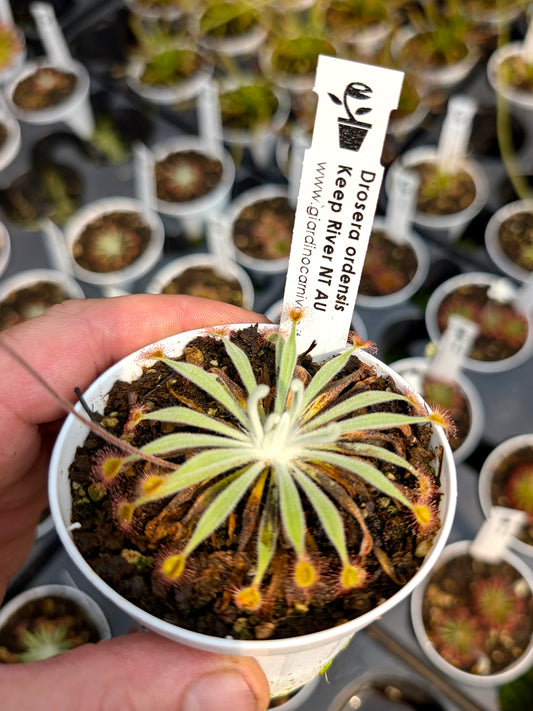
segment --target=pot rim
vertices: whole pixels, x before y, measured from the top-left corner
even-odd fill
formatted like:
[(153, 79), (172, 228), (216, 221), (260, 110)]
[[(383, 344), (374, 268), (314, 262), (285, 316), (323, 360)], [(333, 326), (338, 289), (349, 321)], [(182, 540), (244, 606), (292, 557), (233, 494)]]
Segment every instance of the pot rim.
[[(463, 461), (471, 454), (479, 443), (482, 437), (484, 429), (485, 419), (483, 402), (477, 389), (469, 378), (462, 373), (458, 373), (455, 380), (465, 395), (468, 403), (468, 408), (470, 412), (471, 421), (470, 428), (463, 442), (453, 453), (454, 460), (457, 464)], [(399, 373), (404, 379), (409, 380), (405, 375), (406, 371), (413, 370), (419, 372), (425, 372), (429, 368), (430, 360), (424, 357), (406, 357), (389, 364), (391, 368)]]
[[(211, 636), (185, 629), (161, 620), (138, 607), (117, 593), (113, 588), (98, 577), (75, 546), (71, 536), (70, 517), (70, 494), (68, 483), (68, 467), (77, 443), (85, 439), (88, 429), (71, 414), (67, 418), (56, 441), (50, 462), (49, 477), (49, 501), (57, 532), (69, 556), (90, 582), (109, 599), (125, 612), (145, 626), (166, 636), (201, 649), (240, 655), (245, 654), (261, 657), (305, 650), (343, 638), (347, 640), (356, 632), (404, 600), (428, 573), (437, 560), (451, 530), (456, 504), (456, 473), (452, 453), (444, 433), (438, 428), (434, 428), (435, 445), (442, 446), (442, 486), (447, 492), (441, 499), (441, 513), (442, 523), (431, 550), (417, 573), (396, 593), (376, 608), (350, 621), (328, 629), (292, 638), (268, 640), (236, 640)], [(175, 335), (143, 348), (127, 356), (103, 373), (83, 395), (90, 408), (101, 408), (113, 382), (119, 377), (127, 380), (136, 377), (140, 372), (143, 353), (154, 347), (161, 349), (169, 356), (179, 355), (187, 342), (197, 336), (212, 332), (206, 327)], [(388, 366), (362, 350), (358, 355), (363, 361), (392, 376), (403, 390), (412, 392), (412, 388)], [(241, 329), (254, 324), (232, 324), (227, 329)], [(277, 327), (270, 324), (259, 324), (260, 330), (270, 330)], [(79, 413), (84, 411), (78, 402), (76, 408)]]
[[(484, 461), (480, 470), (478, 484), (478, 493), (481, 506), (485, 517), (488, 518), (491, 510), (495, 504), (492, 502), (490, 490), (491, 484), (496, 468), (507, 456), (516, 451), (524, 448), (529, 447), (533, 450), (533, 433), (526, 433), (507, 438), (494, 448)], [(511, 547), (520, 554), (525, 555), (529, 557), (533, 556), (533, 545), (521, 540), (516, 536), (511, 539)]]
[(6, 296), (15, 291), (32, 285), (41, 281), (48, 281), (63, 287), (70, 298), (85, 298), (81, 285), (71, 276), (55, 269), (49, 269), (35, 268), (20, 271), (2, 280), (0, 287), (0, 301), (6, 298)]
[[(429, 640), (422, 621), (421, 608), (424, 592), (431, 578), (429, 574), (422, 584), (413, 591), (410, 604), (412, 625), (417, 639), (423, 651), (436, 667), (457, 681), (480, 687), (494, 686), (511, 681), (521, 675), (530, 668), (533, 657), (533, 636), (531, 639), (523, 655), (512, 664), (501, 671), (484, 676), (471, 673), (461, 670), (449, 663), (438, 653)], [(469, 551), (472, 540), (462, 540), (448, 544), (443, 550), (441, 556), (435, 567), (435, 571), (441, 565), (458, 556)], [(533, 594), (533, 572), (530, 567), (515, 554), (506, 549), (502, 558), (516, 569), (528, 584)]]
[[(83, 206), (71, 216), (64, 226), (65, 243), (71, 263), (74, 275), (78, 278), (88, 283), (99, 286), (112, 286), (125, 285), (140, 278), (156, 264), (160, 257), (164, 244), (165, 234), (163, 224), (160, 217), (155, 210), (146, 210), (142, 202), (135, 198), (117, 196), (97, 199)], [(130, 264), (120, 269), (109, 272), (98, 272), (87, 270), (77, 263), (72, 254), (72, 247), (86, 225), (97, 218), (115, 210), (132, 211), (140, 215), (151, 230), (150, 239), (143, 253)]]
[(499, 240), (499, 229), (505, 221), (515, 214), (524, 212), (533, 214), (533, 199), (523, 199), (508, 203), (497, 210), (493, 214), (486, 225), (484, 237), (487, 251), (492, 260), (498, 268), (508, 276), (521, 282), (525, 282), (533, 278), (533, 270), (529, 271), (520, 267), (508, 257), (502, 249)]
[(90, 621), (96, 628), (101, 640), (111, 638), (111, 631), (107, 618), (98, 603), (87, 593), (71, 585), (56, 583), (49, 583), (26, 589), (0, 607), (0, 628), (4, 625), (12, 615), (28, 602), (50, 596), (62, 597), (75, 603), (87, 616)]
[(523, 41), (507, 42), (498, 48), (492, 53), (487, 62), (486, 72), (489, 83), (495, 92), (500, 94), (511, 103), (529, 111), (533, 109), (533, 93), (516, 88), (511, 85), (506, 84), (498, 79), (498, 73), (499, 67), (504, 60), (513, 56), (519, 56), (523, 54), (524, 46)]

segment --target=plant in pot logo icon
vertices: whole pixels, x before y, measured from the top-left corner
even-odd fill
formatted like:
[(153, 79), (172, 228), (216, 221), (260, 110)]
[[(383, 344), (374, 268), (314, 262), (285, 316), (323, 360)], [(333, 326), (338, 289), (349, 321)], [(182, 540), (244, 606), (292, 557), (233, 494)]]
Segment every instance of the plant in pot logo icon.
[(358, 152), (365, 137), (372, 124), (360, 120), (355, 116), (361, 116), (369, 113), (372, 109), (367, 106), (362, 106), (353, 110), (349, 107), (349, 101), (353, 99), (357, 101), (367, 101), (372, 94), (372, 89), (367, 85), (361, 82), (351, 82), (345, 89), (342, 102), (338, 97), (331, 93), (328, 94), (335, 104), (344, 106), (347, 116), (338, 117), (339, 129), (339, 147)]

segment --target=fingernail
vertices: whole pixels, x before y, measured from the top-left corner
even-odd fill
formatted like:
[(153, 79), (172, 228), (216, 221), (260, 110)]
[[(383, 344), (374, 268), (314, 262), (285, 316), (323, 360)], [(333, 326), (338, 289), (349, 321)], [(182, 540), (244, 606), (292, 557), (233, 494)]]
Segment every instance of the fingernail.
[(182, 711), (232, 711), (257, 711), (257, 701), (245, 678), (238, 672), (229, 670), (216, 672), (203, 676), (191, 683), (185, 693)]

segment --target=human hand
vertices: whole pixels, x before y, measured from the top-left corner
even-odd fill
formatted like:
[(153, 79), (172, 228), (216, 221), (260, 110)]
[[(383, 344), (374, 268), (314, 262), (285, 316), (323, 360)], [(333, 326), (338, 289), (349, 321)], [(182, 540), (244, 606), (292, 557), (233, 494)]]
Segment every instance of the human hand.
[[(0, 671), (0, 697), (5, 710), (58, 709), (147, 709), (193, 711), (203, 709), (211, 711), (265, 709), (268, 703), (268, 686), (257, 664), (251, 659), (219, 656), (189, 649), (150, 633), (137, 633), (80, 648), (38, 663), (4, 666)], [(75, 386), (83, 390), (102, 372), (125, 355), (172, 334), (209, 325), (267, 321), (264, 317), (230, 305), (193, 297), (157, 295), (132, 295), (110, 299), (70, 300), (52, 308), (39, 317), (8, 330), (0, 336), (13, 350), (22, 355), (61, 396), (73, 402)], [(0, 561), (0, 600), (4, 594), (9, 579), (24, 562), (33, 544), (36, 525), (46, 504), (46, 483), (49, 454), (59, 426), (65, 414), (56, 400), (18, 363), (0, 348)]]

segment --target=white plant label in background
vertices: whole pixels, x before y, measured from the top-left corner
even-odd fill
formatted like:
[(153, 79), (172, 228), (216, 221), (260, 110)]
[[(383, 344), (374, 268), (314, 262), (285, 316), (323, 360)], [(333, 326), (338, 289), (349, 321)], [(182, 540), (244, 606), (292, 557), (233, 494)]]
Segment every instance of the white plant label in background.
[(462, 368), (465, 360), (471, 352), (474, 341), (479, 331), (479, 324), (453, 313), (449, 318), (447, 327), (438, 343), (436, 352), (428, 369), (428, 373), (436, 378), (453, 382)]
[(438, 163), (443, 171), (452, 174), (457, 172), (465, 158), (472, 131), (473, 120), (477, 110), (477, 102), (471, 97), (464, 95), (458, 95), (450, 98), (438, 143)]
[(197, 105), (198, 134), (210, 150), (216, 155), (222, 155), (223, 151), (223, 141), (219, 94), (218, 87), (214, 81), (210, 81), (205, 86), (200, 93), (198, 98)]
[(291, 323), (287, 311), (292, 308), (303, 308), (304, 318), (298, 323), (296, 332), (299, 350), (305, 350), (316, 340), (313, 356), (323, 356), (346, 346), (352, 316), (384, 171), (380, 161), (391, 110), (397, 107), (403, 79), (403, 72), (320, 55), (318, 63), (314, 91), (319, 95), (311, 147), (305, 151), (302, 169), (280, 329), (289, 332)]
[(136, 197), (140, 200), (146, 212), (149, 213), (154, 211), (156, 206), (156, 181), (154, 168), (155, 166), (155, 160), (153, 154), (147, 146), (140, 142), (135, 144), (133, 148), (134, 156), (134, 181)]
[(527, 521), (527, 513), (521, 510), (497, 506), (493, 506), (488, 519), (483, 523), (470, 547), (470, 554), (475, 558), (488, 563), (496, 563), (501, 560), (512, 539), (518, 535), (522, 527)]
[(72, 64), (72, 57), (61, 28), (58, 22), (53, 8), (50, 4), (41, 2), (34, 2), (29, 6), (38, 29), (39, 35), (45, 49), (48, 58), (51, 63), (59, 66), (68, 67)]
[(390, 241), (399, 244), (405, 243), (406, 237), (410, 232), (416, 207), (420, 178), (416, 172), (405, 168), (400, 168), (392, 173), (392, 187), (386, 210), (384, 223), (387, 236)]

